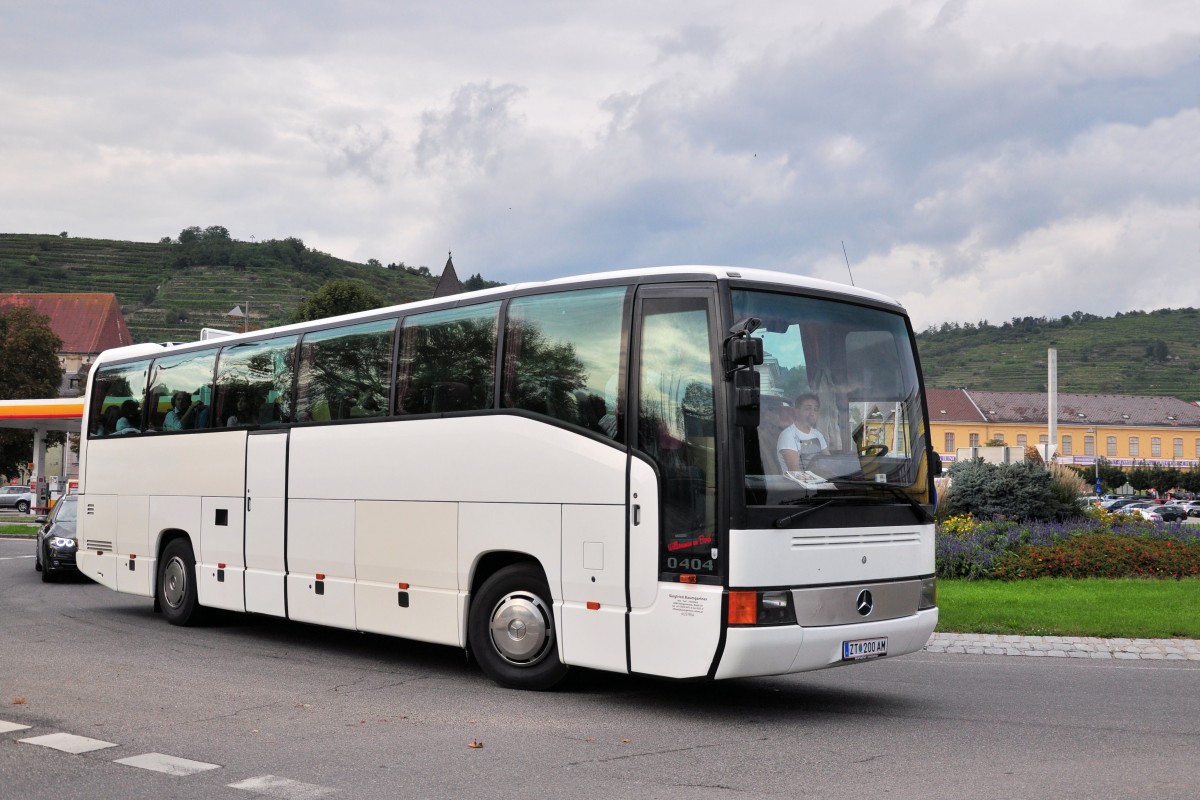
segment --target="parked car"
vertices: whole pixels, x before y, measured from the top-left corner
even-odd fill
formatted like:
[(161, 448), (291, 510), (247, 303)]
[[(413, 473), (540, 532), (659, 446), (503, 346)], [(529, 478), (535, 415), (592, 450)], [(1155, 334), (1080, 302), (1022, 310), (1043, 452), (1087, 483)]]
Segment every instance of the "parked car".
[(1102, 507), (1109, 512), (1115, 512), (1128, 505), (1135, 503), (1140, 502), (1140, 498), (1132, 497), (1126, 497), (1106, 502)]
[(14, 508), (20, 513), (24, 514), (28, 513), (34, 502), (34, 494), (27, 486), (15, 485), (0, 487), (0, 508)]
[(1187, 512), (1181, 505), (1159, 505), (1155, 506), (1151, 506), (1148, 510), (1159, 514), (1164, 522), (1168, 522), (1185, 520), (1187, 517)]
[(1195, 517), (1200, 517), (1200, 501), (1188, 501), (1180, 504), (1180, 507), (1184, 509), (1188, 516)]
[(1158, 523), (1162, 523), (1163, 519), (1161, 515), (1146, 508), (1130, 505), (1119, 509), (1118, 513), (1134, 516), (1138, 516), (1145, 520)]
[(50, 517), (38, 517), (38, 521), (44, 523), (37, 535), (35, 565), (35, 569), (41, 573), (43, 582), (50, 582), (60, 575), (67, 573), (78, 573), (76, 561), (77, 546), (76, 529), (78, 495), (66, 495), (57, 502)]

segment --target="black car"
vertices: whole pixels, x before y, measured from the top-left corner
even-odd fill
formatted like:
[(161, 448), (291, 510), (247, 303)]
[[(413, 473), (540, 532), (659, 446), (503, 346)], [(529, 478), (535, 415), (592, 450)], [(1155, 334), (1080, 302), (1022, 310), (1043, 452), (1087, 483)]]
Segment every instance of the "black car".
[(1182, 506), (1176, 505), (1158, 505), (1150, 507), (1150, 510), (1161, 515), (1164, 522), (1168, 522), (1184, 520), (1188, 517), (1187, 511)]
[(66, 495), (56, 503), (50, 518), (40, 517), (38, 520), (45, 523), (37, 535), (37, 549), (34, 568), (41, 573), (43, 582), (51, 582), (59, 575), (66, 573), (78, 573), (76, 562), (77, 543), (76, 534), (77, 506), (78, 495)]

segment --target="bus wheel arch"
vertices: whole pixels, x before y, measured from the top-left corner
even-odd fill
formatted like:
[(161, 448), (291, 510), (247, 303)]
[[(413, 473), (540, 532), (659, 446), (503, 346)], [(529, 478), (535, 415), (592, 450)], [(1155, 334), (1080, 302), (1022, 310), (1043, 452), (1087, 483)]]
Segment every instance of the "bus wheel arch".
[(474, 581), (467, 623), (468, 643), (473, 656), (485, 674), (496, 682), (507, 687), (532, 690), (545, 690), (555, 687), (565, 676), (569, 668), (561, 662), (558, 650), (558, 633), (553, 611), (553, 600), (543, 569), (536, 561), (511, 554), (495, 554), (503, 557), (480, 565)]
[(201, 608), (198, 601), (194, 550), (190, 539), (184, 531), (166, 531), (162, 536), (158, 560), (158, 567), (155, 585), (155, 606), (172, 625), (186, 626), (196, 624), (200, 619)]

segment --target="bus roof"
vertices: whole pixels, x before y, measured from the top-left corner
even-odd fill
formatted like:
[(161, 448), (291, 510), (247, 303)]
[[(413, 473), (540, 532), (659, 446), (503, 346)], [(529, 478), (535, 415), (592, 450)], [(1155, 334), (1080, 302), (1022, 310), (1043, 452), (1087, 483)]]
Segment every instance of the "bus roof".
[(230, 335), (191, 342), (171, 342), (152, 344), (138, 344), (106, 351), (101, 361), (114, 361), (159, 354), (176, 347), (235, 343), (243, 339), (251, 340), (260, 338), (268, 331), (273, 336), (308, 330), (315, 324), (337, 324), (388, 316), (401, 309), (410, 310), (444, 307), (450, 308), (514, 294), (530, 293), (557, 287), (654, 280), (658, 278), (675, 279), (743, 280), (843, 296), (848, 299), (860, 299), (892, 307), (902, 312), (903, 308), (895, 299), (879, 293), (830, 281), (777, 271), (729, 266), (697, 265), (676, 265), (601, 272), (505, 285), (438, 298), (433, 298), (322, 319), (290, 324), (243, 333), (222, 332)]

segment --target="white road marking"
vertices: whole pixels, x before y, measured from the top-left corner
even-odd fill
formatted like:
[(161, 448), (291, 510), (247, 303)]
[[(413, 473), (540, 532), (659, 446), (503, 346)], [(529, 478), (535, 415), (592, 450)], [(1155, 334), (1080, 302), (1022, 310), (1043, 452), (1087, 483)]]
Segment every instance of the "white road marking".
[(117, 746), (116, 744), (86, 737), (64, 733), (57, 733), (18, 740), (19, 742), (46, 747), (69, 753), (78, 754)]
[(141, 755), (115, 760), (116, 763), (177, 776), (185, 776), (212, 769), (219, 769), (221, 765), (191, 760), (159, 753), (147, 753)]
[(324, 797), (337, 791), (333, 788), (304, 783), (271, 775), (264, 775), (227, 785), (231, 788), (239, 789), (286, 800), (313, 800)]
[(0, 733), (12, 732), (13, 731), (29, 729), (31, 726), (14, 723), (0, 720)]
[(0, 561), (13, 560), (18, 560), (25, 559), (36, 558), (36, 554), (29, 554), (31, 555), (26, 555), (7, 557), (0, 557)]

